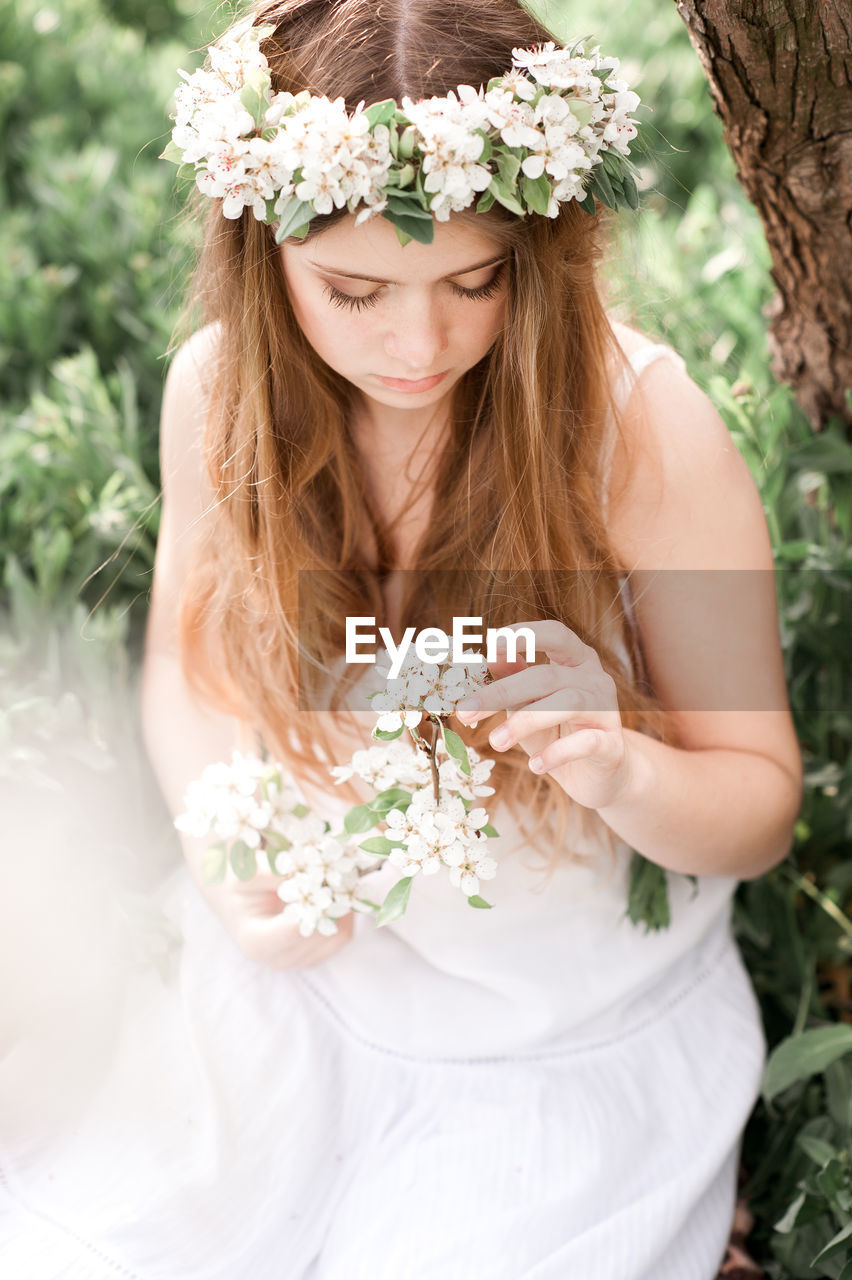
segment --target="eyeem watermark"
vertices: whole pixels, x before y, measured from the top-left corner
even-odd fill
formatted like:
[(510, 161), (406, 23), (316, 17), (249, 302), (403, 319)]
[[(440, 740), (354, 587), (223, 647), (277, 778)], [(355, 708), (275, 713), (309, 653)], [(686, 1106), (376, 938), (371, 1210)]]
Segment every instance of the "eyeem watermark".
[[(453, 629), (450, 636), (439, 627), (427, 627), (417, 632), (414, 627), (407, 628), (399, 645), (395, 644), (392, 633), (385, 627), (378, 627), (378, 634), (392, 660), (389, 675), (394, 679), (399, 676), (412, 643), (417, 657), (422, 663), (442, 663), (449, 659), (455, 665), (468, 665), (480, 662), (480, 657), (464, 646), (483, 645), (482, 616), (453, 617)], [(530, 627), (488, 627), (485, 633), (486, 661), (490, 663), (497, 660), (497, 640), (502, 636), (506, 645), (505, 660), (516, 662), (518, 642), (522, 636), (525, 642), (525, 658), (528, 663), (535, 662), (535, 639)], [(370, 664), (376, 661), (376, 652), (360, 653), (359, 646), (376, 644), (376, 631), (365, 632), (362, 628), (375, 628), (375, 616), (346, 616), (346, 663)], [(479, 632), (467, 630), (479, 626)]]

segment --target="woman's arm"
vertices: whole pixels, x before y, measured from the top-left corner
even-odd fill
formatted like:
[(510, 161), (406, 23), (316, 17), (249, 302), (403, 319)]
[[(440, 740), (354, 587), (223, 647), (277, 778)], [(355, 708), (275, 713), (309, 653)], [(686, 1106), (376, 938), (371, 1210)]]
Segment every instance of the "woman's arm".
[[(247, 728), (236, 719), (203, 703), (188, 686), (180, 666), (177, 639), (178, 605), (192, 546), (213, 506), (201, 457), (204, 414), (204, 366), (212, 352), (216, 332), (209, 327), (195, 335), (177, 354), (166, 378), (161, 418), (161, 464), (163, 504), (145, 646), (141, 691), (142, 727), (146, 748), (172, 817), (183, 810), (186, 787), (213, 761), (230, 760), (234, 748), (249, 750), (253, 747)], [(209, 840), (179, 833), (180, 844), (199, 889), (238, 945), (250, 958), (279, 967), (303, 967), (315, 964), (337, 951), (353, 934), (353, 916), (343, 916), (334, 935), (302, 937), (297, 926), (281, 919), (284, 905), (274, 890), (282, 878), (260, 870), (251, 880), (241, 882), (229, 867), (222, 884), (205, 884), (202, 867)]]
[(533, 666), (505, 654), (489, 664), (495, 681), (455, 708), (462, 722), (474, 722), (508, 709), (508, 720), (491, 731), (490, 743), (497, 750), (523, 745), (534, 773), (548, 772), (575, 802), (597, 811), (621, 839), (657, 864), (680, 872), (754, 878), (782, 860), (790, 848), (801, 791), (801, 761), (788, 707), (777, 619), (772, 553), (758, 492), (719, 415), (686, 375), (660, 362), (645, 374), (646, 392), (635, 391), (624, 423), (632, 461), (615, 454), (612, 479), (618, 500), (610, 500), (610, 537), (622, 565), (629, 570), (642, 648), (650, 681), (679, 736), (678, 748), (625, 728), (614, 680), (602, 667), (598, 652), (558, 620), (525, 620), (514, 625), (529, 628), (549, 662)]
[(780, 862), (789, 851), (801, 799), (802, 763), (788, 704), (779, 631), (771, 544), (759, 494), (746, 464), (709, 399), (671, 362), (659, 359), (645, 371), (627, 409), (624, 428), (636, 447), (631, 469), (618, 453), (614, 462), (610, 536), (623, 567), (631, 571), (636, 616), (648, 675), (682, 737), (683, 748), (671, 747), (627, 729), (627, 781), (619, 799), (598, 811), (617, 835), (647, 857), (674, 871), (754, 878)]

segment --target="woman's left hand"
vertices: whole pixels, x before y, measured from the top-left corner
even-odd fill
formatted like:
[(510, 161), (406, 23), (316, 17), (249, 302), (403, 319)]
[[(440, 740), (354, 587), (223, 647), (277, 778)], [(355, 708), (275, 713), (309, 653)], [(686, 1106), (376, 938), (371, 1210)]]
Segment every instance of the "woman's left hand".
[(471, 699), (465, 698), (456, 708), (456, 716), (464, 723), (477, 722), (506, 709), (508, 718), (491, 732), (490, 743), (498, 751), (520, 744), (530, 756), (530, 768), (537, 773), (549, 773), (572, 799), (591, 810), (611, 805), (624, 795), (630, 772), (630, 754), (618, 706), (616, 686), (611, 676), (603, 670), (597, 652), (565, 625), (552, 619), (514, 625), (514, 632), (524, 625), (534, 633), (536, 653), (545, 652), (550, 662), (530, 667), (521, 655), (525, 643), (522, 636), (516, 662), (507, 662), (504, 647), (496, 661), (487, 663), (494, 680), (476, 693), (479, 708), (470, 710)]

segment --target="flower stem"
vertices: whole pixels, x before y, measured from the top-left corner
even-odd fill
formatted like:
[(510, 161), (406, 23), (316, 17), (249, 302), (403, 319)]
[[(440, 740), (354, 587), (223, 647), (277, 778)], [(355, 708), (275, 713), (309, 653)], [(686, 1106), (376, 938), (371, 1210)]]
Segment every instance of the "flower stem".
[(436, 757), (437, 744), (439, 733), (439, 725), (435, 719), (431, 717), (432, 731), (432, 738), (430, 746), (430, 765), (432, 774), (433, 792), (436, 803), (440, 802), (439, 778)]

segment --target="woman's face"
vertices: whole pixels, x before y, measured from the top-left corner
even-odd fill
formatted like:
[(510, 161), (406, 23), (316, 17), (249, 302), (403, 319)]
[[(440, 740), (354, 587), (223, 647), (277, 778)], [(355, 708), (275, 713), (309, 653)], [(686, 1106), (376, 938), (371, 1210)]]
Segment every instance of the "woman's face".
[(439, 403), (463, 374), (484, 358), (503, 326), (506, 300), (507, 253), (494, 238), (469, 223), (436, 223), (434, 241), (430, 246), (413, 241), (401, 247), (392, 224), (380, 215), (355, 228), (355, 215), (349, 215), (306, 243), (286, 241), (280, 247), (282, 265), (295, 314), (304, 334), (318, 355), (373, 402), (396, 409), (426, 409)]

